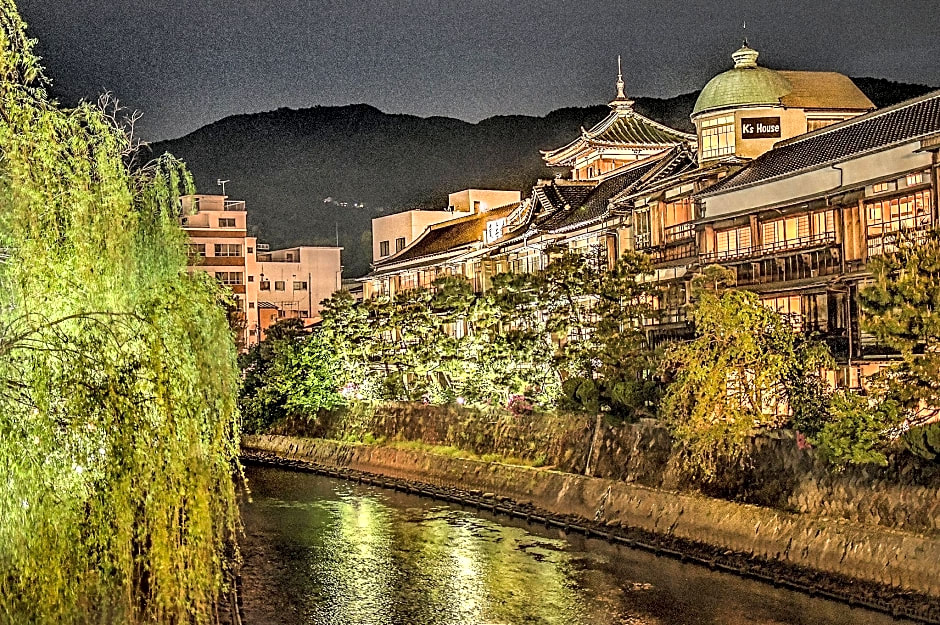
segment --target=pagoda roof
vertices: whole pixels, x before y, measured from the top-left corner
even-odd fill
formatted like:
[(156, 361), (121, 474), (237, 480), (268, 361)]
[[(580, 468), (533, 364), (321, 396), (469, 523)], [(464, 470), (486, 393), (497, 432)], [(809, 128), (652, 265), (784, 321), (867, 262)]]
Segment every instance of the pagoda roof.
[(592, 148), (667, 149), (679, 144), (695, 141), (695, 136), (672, 128), (641, 115), (634, 110), (630, 100), (614, 100), (611, 104), (611, 113), (603, 120), (587, 131), (581, 127), (581, 135), (569, 144), (554, 150), (542, 150), (543, 158), (549, 166), (560, 166), (566, 164), (579, 153)]

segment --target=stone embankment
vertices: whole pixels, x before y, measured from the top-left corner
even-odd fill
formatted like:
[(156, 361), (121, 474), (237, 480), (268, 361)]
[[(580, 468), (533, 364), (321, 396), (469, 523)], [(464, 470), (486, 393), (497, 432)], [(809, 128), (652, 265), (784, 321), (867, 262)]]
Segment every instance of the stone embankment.
[(723, 467), (720, 475), (710, 483), (690, 483), (666, 430), (655, 419), (618, 425), (586, 414), (537, 414), (517, 416), (495, 410), (489, 414), (466, 407), (438, 406), (409, 403), (386, 403), (318, 414), (313, 420), (287, 424), (275, 433), (338, 440), (386, 439), (392, 441), (419, 441), (424, 444), (458, 448), (483, 456), (491, 454), (505, 458), (518, 458), (530, 464), (549, 466), (566, 473), (584, 474), (664, 490), (703, 493), (712, 497), (774, 509), (934, 535), (940, 534), (940, 464), (925, 461), (901, 451), (890, 458), (888, 466), (853, 466), (837, 469), (825, 462), (812, 449), (798, 445), (795, 432), (781, 431), (752, 439), (748, 463)]
[(486, 500), (507, 502), (507, 511), (521, 505), (527, 514), (568, 526), (579, 526), (600, 536), (616, 537), (721, 568), (837, 598), (927, 622), (940, 623), (940, 537), (935, 532), (888, 528), (883, 523), (862, 523), (834, 516), (764, 507), (616, 479), (552, 470), (464, 459), (387, 446), (344, 443), (329, 440), (275, 436), (247, 436), (242, 447), (247, 454), (261, 454), (361, 476), (382, 476), (434, 490), (461, 493)]

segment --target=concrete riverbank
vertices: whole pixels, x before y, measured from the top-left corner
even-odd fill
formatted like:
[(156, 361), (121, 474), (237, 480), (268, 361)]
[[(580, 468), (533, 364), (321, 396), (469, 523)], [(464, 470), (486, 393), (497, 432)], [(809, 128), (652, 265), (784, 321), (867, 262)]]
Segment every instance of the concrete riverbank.
[(416, 450), (279, 436), (247, 436), (242, 443), (247, 453), (265, 453), (334, 469), (352, 471), (468, 493), (492, 502), (504, 500), (549, 514), (600, 532), (646, 536), (654, 546), (727, 569), (806, 589), (815, 589), (849, 601), (856, 600), (886, 611), (911, 616), (929, 622), (940, 622), (940, 575), (936, 574), (940, 556), (940, 539), (931, 535), (778, 510), (639, 485), (616, 480), (527, 467), (454, 458)]

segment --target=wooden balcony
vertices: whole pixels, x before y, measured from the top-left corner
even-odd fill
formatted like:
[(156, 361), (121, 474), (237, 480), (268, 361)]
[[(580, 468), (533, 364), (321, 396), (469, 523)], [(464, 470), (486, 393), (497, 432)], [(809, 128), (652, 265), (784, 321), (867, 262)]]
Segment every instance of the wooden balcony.
[(932, 223), (926, 223), (913, 227), (898, 228), (888, 232), (883, 231), (884, 226), (876, 227), (869, 227), (867, 239), (868, 255), (870, 257), (893, 253), (897, 251), (899, 244), (909, 243), (916, 244), (924, 243), (935, 228)]
[(746, 260), (758, 257), (798, 251), (829, 247), (835, 244), (835, 233), (821, 233), (780, 241), (731, 250), (711, 252), (699, 255), (702, 264), (726, 263)]
[(664, 230), (664, 243), (667, 244), (680, 242), (690, 240), (695, 238), (695, 230), (693, 222), (686, 222), (667, 227)]
[(752, 286), (808, 280), (820, 277), (841, 275), (842, 271), (842, 251), (838, 245), (832, 243), (828, 246), (808, 248), (783, 250), (772, 256), (745, 259), (739, 262), (723, 261), (736, 271), (738, 286)]

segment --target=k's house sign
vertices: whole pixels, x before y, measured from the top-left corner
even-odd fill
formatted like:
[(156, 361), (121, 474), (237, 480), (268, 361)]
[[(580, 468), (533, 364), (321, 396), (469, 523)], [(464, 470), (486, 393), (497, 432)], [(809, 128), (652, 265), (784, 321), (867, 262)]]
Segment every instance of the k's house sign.
[(776, 138), (781, 137), (781, 126), (779, 117), (761, 117), (757, 118), (741, 118), (741, 139)]

